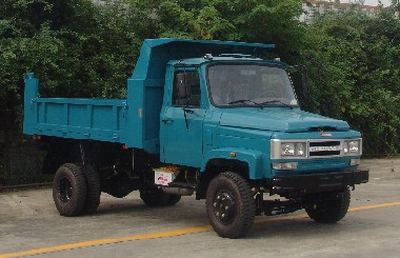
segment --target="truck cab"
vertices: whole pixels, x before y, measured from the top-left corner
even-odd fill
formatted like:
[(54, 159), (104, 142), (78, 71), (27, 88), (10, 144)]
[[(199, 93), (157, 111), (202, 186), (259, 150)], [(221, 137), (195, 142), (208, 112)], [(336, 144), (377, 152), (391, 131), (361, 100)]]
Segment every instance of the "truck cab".
[[(86, 212), (94, 212), (97, 208), (101, 191), (120, 197), (125, 196), (134, 190), (139, 190), (142, 200), (149, 206), (171, 205), (177, 203), (182, 195), (196, 194), (196, 199), (206, 199), (206, 208), (211, 225), (220, 236), (234, 238), (243, 237), (250, 229), (256, 215), (276, 215), (295, 211), (304, 208), (309, 216), (317, 222), (335, 223), (344, 217), (350, 204), (350, 188), (368, 181), (368, 171), (359, 168), (362, 151), (362, 140), (360, 132), (351, 130), (347, 122), (326, 117), (301, 110), (288, 69), (288, 65), (280, 61), (258, 58), (256, 52), (270, 50), (274, 45), (256, 43), (159, 39), (145, 41), (133, 74), (128, 80), (128, 99), (118, 100), (53, 99), (38, 97), (38, 81), (32, 74), (26, 77), (24, 134), (44, 137), (50, 157), (48, 163), (60, 165), (55, 174), (53, 196), (60, 215), (73, 216)], [(281, 199), (272, 201), (263, 198), (265, 194), (272, 196), (277, 195)]]
[(324, 172), (351, 170), (358, 167), (362, 150), (362, 141), (360, 132), (351, 130), (347, 122), (329, 118), (307, 112), (301, 110), (290, 78), (287, 72), (287, 65), (279, 61), (258, 59), (247, 55), (223, 54), (217, 57), (208, 54), (201, 58), (170, 61), (167, 66), (164, 97), (160, 118), (160, 157), (163, 162), (199, 168), (203, 172), (216, 161), (239, 161), (247, 167), (246, 176), (253, 180), (269, 180), (277, 177), (309, 175)]

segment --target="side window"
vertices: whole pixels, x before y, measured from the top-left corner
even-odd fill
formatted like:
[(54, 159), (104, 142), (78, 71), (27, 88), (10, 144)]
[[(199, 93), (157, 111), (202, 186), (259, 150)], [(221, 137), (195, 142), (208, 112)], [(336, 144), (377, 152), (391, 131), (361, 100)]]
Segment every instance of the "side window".
[(199, 77), (197, 72), (190, 71), (188, 72), (176, 72), (174, 80), (173, 93), (172, 106), (185, 106), (200, 107), (200, 95), (201, 97), (200, 88), (200, 82)]

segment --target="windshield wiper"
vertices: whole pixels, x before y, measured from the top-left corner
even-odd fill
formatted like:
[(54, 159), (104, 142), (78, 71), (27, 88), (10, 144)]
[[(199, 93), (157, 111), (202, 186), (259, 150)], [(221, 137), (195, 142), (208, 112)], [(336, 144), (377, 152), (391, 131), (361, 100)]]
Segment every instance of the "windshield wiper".
[(262, 103), (260, 103), (247, 99), (241, 99), (233, 101), (232, 101), (226, 104), (232, 104), (243, 103), (247, 102), (252, 103), (261, 108), (263, 108), (263, 107)]
[(293, 109), (293, 105), (291, 105), (280, 100), (268, 100), (270, 101), (265, 101), (261, 103), (258, 104), (262, 105), (274, 103), (278, 103), (281, 104), (286, 107), (288, 107), (292, 109)]

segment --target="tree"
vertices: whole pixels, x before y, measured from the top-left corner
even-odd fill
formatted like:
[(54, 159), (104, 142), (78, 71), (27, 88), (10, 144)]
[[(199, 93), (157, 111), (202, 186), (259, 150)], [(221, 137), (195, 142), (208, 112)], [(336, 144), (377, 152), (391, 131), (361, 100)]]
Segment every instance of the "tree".
[(125, 91), (124, 82), (132, 70), (134, 61), (140, 44), (134, 34), (130, 23), (126, 16), (127, 8), (124, 2), (112, 2), (97, 6), (88, 0), (55, 1), (45, 0), (5, 0), (0, 3), (0, 54), (2, 61), (0, 65), (0, 109), (5, 111), (9, 119), (7, 124), (2, 123), (2, 127), (15, 127), (16, 122), (20, 121), (23, 90), (23, 75), (29, 71), (35, 72), (40, 78), (42, 85), (40, 94), (49, 96), (110, 97), (123, 96)]
[(254, 42), (275, 43), (277, 47), (272, 55), (279, 55), (285, 62), (306, 66), (312, 92), (310, 110), (349, 121), (351, 125), (363, 132), (366, 139), (365, 144), (367, 153), (399, 153), (399, 111), (400, 73), (399, 68), (400, 22), (394, 13), (399, 12), (399, 0), (393, 0), (392, 8), (382, 8), (378, 16), (368, 16), (355, 6), (352, 10), (322, 15), (309, 25), (302, 24), (298, 18), (302, 11), (302, 0), (245, 0), (108, 0), (96, 5), (91, 0), (2, 0), (0, 6), (0, 109), (7, 122), (0, 125), (2, 129), (13, 130), (20, 125), (23, 90), (23, 74), (33, 70), (40, 78), (42, 85), (40, 94), (48, 96), (89, 97), (123, 97), (126, 89), (125, 81), (132, 72), (142, 40), (146, 38), (169, 37), (205, 39), (237, 40)]
[(241, 40), (254, 42), (277, 43), (277, 52), (288, 60), (299, 53), (305, 27), (297, 18), (302, 12), (300, 0), (289, 0), (285, 1), (273, 0), (246, 1), (216, 0), (187, 1), (183, 0), (153, 0), (149, 1), (135, 0), (130, 0), (130, 18), (134, 23), (136, 34), (140, 39), (162, 37), (172, 37), (202, 39)]
[(308, 69), (311, 80), (312, 96), (312, 110), (330, 116), (349, 121), (353, 128), (358, 129), (364, 133), (365, 152), (371, 154), (391, 154), (400, 152), (400, 144), (399, 140), (400, 132), (400, 70), (398, 65), (400, 61), (400, 22), (393, 14), (393, 9), (384, 10), (377, 16), (369, 16), (355, 9), (339, 13), (329, 13), (318, 18), (308, 29), (306, 35), (307, 43), (303, 49), (301, 56), (302, 61)]

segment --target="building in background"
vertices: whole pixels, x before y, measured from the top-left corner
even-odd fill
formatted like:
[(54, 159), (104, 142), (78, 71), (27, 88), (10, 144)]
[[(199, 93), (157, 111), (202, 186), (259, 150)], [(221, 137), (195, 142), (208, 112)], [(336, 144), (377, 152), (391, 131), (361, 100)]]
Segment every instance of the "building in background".
[(301, 21), (308, 23), (318, 14), (323, 14), (327, 12), (331, 12), (347, 10), (356, 6), (362, 11), (370, 15), (374, 15), (378, 12), (381, 7), (379, 6), (366, 5), (362, 4), (346, 3), (342, 3), (338, 0), (333, 1), (315, 0), (304, 0), (302, 4), (303, 13), (300, 17)]

